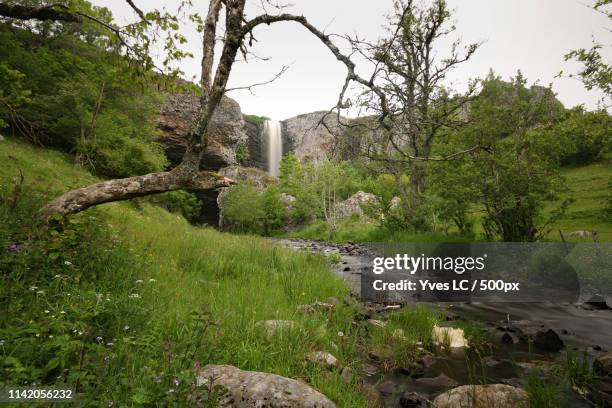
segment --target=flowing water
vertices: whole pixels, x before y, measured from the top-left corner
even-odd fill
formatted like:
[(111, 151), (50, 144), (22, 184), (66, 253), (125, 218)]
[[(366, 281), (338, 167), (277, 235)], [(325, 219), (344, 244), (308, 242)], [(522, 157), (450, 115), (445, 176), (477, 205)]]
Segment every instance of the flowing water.
[(267, 120), (264, 124), (264, 139), (266, 148), (267, 170), (270, 175), (275, 177), (279, 176), (280, 164), (282, 156), (282, 135), (281, 124), (279, 121), (271, 120)]

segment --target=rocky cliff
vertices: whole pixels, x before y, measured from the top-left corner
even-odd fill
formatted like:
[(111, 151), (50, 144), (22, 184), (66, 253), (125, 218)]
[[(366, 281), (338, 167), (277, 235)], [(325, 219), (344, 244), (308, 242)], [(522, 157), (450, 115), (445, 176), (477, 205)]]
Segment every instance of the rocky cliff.
[[(301, 115), (282, 121), (283, 153), (292, 152), (302, 161), (319, 161), (332, 153), (336, 145), (336, 141), (334, 134), (338, 133), (340, 126), (337, 116), (333, 114), (326, 115), (327, 111), (319, 111)], [(323, 123), (319, 122), (325, 117)]]

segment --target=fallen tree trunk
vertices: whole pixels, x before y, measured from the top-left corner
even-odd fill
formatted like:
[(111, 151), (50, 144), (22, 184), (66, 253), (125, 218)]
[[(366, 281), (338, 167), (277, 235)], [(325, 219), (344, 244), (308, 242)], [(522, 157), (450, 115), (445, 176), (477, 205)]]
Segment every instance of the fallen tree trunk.
[(110, 202), (126, 200), (137, 197), (177, 190), (209, 191), (232, 185), (235, 181), (213, 172), (204, 172), (184, 173), (177, 168), (171, 171), (154, 173), (126, 178), (109, 180), (67, 192), (42, 208), (41, 214), (45, 221), (55, 215), (67, 215), (79, 212), (96, 205)]

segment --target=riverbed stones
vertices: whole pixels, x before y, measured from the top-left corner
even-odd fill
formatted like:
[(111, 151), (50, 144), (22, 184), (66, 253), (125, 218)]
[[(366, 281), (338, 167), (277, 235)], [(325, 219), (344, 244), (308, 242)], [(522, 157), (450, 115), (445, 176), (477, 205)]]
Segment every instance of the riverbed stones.
[(433, 404), (433, 408), (527, 408), (529, 405), (529, 398), (525, 390), (513, 386), (502, 384), (492, 384), (490, 385), (466, 385), (455, 388), (441, 394), (434, 399)]
[(199, 373), (196, 385), (201, 386), (219, 385), (227, 390), (219, 405), (221, 407), (248, 408), (260, 408), (264, 407), (273, 408), (289, 407), (302, 408), (336, 408), (335, 404), (324, 395), (302, 382), (292, 379), (273, 374), (253, 371), (245, 371), (229, 365), (207, 365)]
[(425, 395), (415, 392), (404, 392), (400, 398), (399, 403), (400, 408), (428, 408), (428, 399)]
[(464, 333), (463, 329), (457, 328), (434, 326), (432, 330), (432, 338), (433, 342), (439, 345), (447, 346), (451, 348), (457, 348), (470, 347)]
[(314, 351), (306, 354), (306, 359), (310, 362), (319, 366), (326, 369), (333, 369), (338, 367), (339, 365), (337, 358), (328, 352), (322, 351)]

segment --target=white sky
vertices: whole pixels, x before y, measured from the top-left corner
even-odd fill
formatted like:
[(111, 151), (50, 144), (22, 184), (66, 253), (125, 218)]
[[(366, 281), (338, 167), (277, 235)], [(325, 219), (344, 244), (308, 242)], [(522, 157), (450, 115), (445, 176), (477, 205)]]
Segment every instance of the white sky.
[[(605, 44), (612, 44), (609, 19), (585, 6), (592, 0), (448, 0), (454, 14), (457, 30), (454, 34), (467, 43), (485, 41), (472, 59), (453, 72), (450, 80), (456, 89), (461, 89), (469, 78), (484, 77), (491, 67), (505, 78), (513, 76), (519, 68), (530, 82), (538, 81), (545, 86), (551, 83), (560, 100), (568, 107), (582, 104), (594, 109), (602, 95), (596, 91), (588, 92), (577, 79), (554, 78), (559, 71), (575, 72), (580, 65), (565, 61), (563, 56), (570, 50), (590, 46), (593, 37)], [(236, 64), (232, 72), (229, 88), (265, 81), (273, 77), (283, 65), (292, 64), (288, 72), (273, 83), (255, 89), (253, 96), (247, 91), (236, 91), (228, 94), (240, 103), (243, 113), (263, 115), (278, 119), (285, 119), (303, 113), (331, 108), (336, 102), (345, 74), (344, 66), (311, 34), (295, 23), (280, 23), (269, 26), (263, 26), (256, 31), (257, 45), (253, 48), (259, 56), (271, 57), (271, 61)], [(328, 33), (355, 34), (372, 41), (384, 35), (385, 16), (392, 8), (392, 0), (291, 0), (294, 5), (289, 11), (295, 14), (303, 14), (313, 24)], [(189, 42), (186, 47), (195, 55), (195, 59), (183, 61), (180, 68), (190, 76), (198, 76), (201, 53), (200, 38), (194, 29), (186, 29)], [(93, 0), (92, 4), (109, 7), (119, 23), (134, 20), (134, 14), (123, 0)], [(165, 7), (170, 11), (176, 9), (177, 0), (134, 0), (144, 10)], [(248, 18), (260, 13), (259, 0), (249, 0), (247, 10)], [(207, 0), (195, 0), (196, 7), (201, 4), (200, 14), (205, 16)], [(612, 53), (609, 46), (602, 52), (607, 60), (612, 59)], [(443, 45), (439, 55), (444, 56)]]

